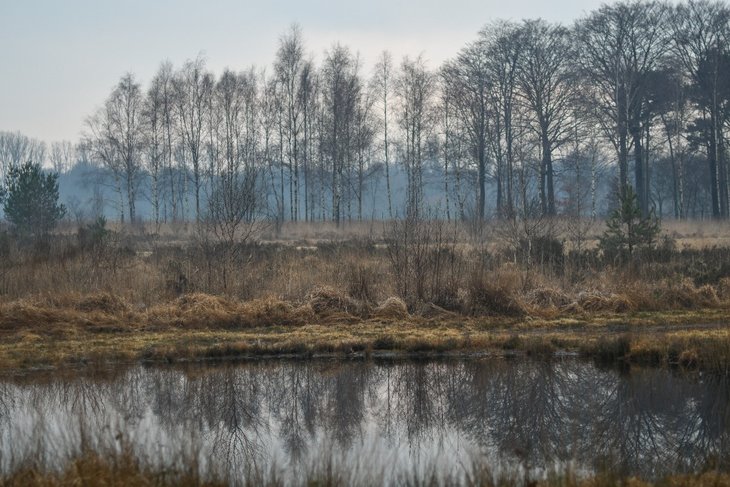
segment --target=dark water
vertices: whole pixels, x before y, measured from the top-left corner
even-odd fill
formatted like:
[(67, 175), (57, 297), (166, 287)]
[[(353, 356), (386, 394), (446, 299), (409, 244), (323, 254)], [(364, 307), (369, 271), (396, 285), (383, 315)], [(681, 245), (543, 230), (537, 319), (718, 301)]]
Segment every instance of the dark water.
[(253, 467), (267, 472), (273, 464), (288, 474), (323, 457), (325, 452), (351, 467), (391, 478), (397, 472), (431, 468), (457, 473), (476, 459), (497, 468), (523, 467), (536, 472), (566, 467), (582, 473), (605, 467), (650, 478), (673, 472), (694, 471), (710, 463), (727, 470), (730, 456), (730, 390), (726, 381), (710, 375), (678, 373), (660, 369), (609, 370), (578, 359), (542, 360), (490, 358), (484, 359), (421, 362), (345, 361), (272, 362), (211, 366), (136, 368), (113, 371), (37, 374), (0, 379), (0, 468), (7, 471), (27, 458), (39, 458), (53, 467), (82, 446), (130, 444), (139, 455), (163, 463), (184, 453), (199, 462), (202, 467), (240, 473)]

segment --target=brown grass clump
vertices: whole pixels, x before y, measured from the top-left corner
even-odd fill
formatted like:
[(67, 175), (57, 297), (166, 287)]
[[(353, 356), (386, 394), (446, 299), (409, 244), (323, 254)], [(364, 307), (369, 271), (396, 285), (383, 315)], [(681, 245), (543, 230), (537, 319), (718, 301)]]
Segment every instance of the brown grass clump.
[(66, 333), (72, 332), (75, 327), (93, 328), (101, 331), (105, 329), (118, 330), (127, 324), (126, 317), (97, 311), (93, 312), (84, 312), (71, 308), (60, 308), (53, 305), (44, 304), (36, 300), (20, 300), (0, 305), (0, 330), (10, 331), (25, 330), (33, 330), (40, 333), (47, 334), (62, 331)]
[(720, 305), (720, 300), (718, 295), (714, 287), (710, 285), (704, 285), (696, 290), (697, 294), (701, 301), (701, 306), (710, 307), (715, 307)]
[(569, 296), (561, 291), (551, 288), (538, 288), (529, 292), (526, 296), (526, 302), (533, 306), (544, 308), (564, 308), (571, 304), (573, 301)]
[(470, 312), (475, 315), (493, 315), (515, 317), (521, 317), (527, 314), (525, 308), (519, 300), (515, 292), (504, 285), (491, 283), (482, 278), (472, 279), (471, 286), (469, 290), (469, 304)]
[(453, 312), (435, 304), (431, 303), (421, 303), (415, 311), (416, 315), (424, 318), (433, 320), (440, 319), (453, 319), (459, 316), (457, 313)]
[(154, 326), (174, 326), (188, 328), (231, 328), (240, 326), (237, 305), (222, 297), (198, 293), (183, 296), (173, 302), (156, 306), (150, 309), (146, 314), (147, 321)]
[(265, 298), (242, 303), (241, 310), (245, 318), (243, 321), (249, 322), (251, 326), (295, 326), (313, 322), (316, 318), (312, 307), (308, 304), (296, 307), (290, 303), (273, 298)]
[(634, 307), (632, 302), (626, 297), (622, 295), (597, 291), (583, 291), (578, 296), (577, 303), (583, 310), (591, 312), (606, 312), (623, 313), (632, 311)]
[(308, 295), (306, 299), (314, 312), (318, 315), (329, 315), (336, 313), (359, 314), (362, 310), (362, 306), (346, 294), (328, 286), (322, 286), (314, 288)]
[(294, 325), (301, 325), (312, 319), (314, 315), (310, 307), (306, 306), (295, 308), (292, 304), (273, 298), (258, 299), (245, 302), (234, 301), (218, 296), (197, 293), (183, 296), (172, 303), (154, 307), (146, 313), (147, 322), (155, 326), (173, 326), (187, 328), (218, 329), (239, 329), (263, 326)]
[(106, 292), (100, 292), (85, 294), (73, 292), (71, 293), (63, 293), (48, 295), (41, 295), (32, 297), (27, 300), (28, 303), (40, 308), (53, 308), (61, 310), (72, 310), (84, 313), (102, 313), (108, 315), (122, 315), (128, 313), (131, 309), (128, 303), (119, 295)]
[(78, 311), (89, 312), (97, 311), (111, 315), (125, 313), (129, 312), (130, 308), (128, 304), (121, 298), (112, 294), (106, 293), (100, 293), (82, 297), (75, 306)]
[(407, 307), (404, 301), (396, 297), (390, 297), (383, 302), (373, 311), (373, 315), (378, 318), (401, 320), (408, 319), (409, 315)]
[(689, 279), (684, 279), (677, 284), (666, 282), (656, 290), (659, 297), (660, 307), (678, 307), (690, 309), (697, 308), (712, 308), (720, 306), (720, 300), (714, 287), (705, 284), (697, 289)]
[(216, 296), (200, 293), (195, 293), (182, 296), (175, 303), (183, 313), (203, 315), (209, 313), (233, 313), (237, 310), (235, 304), (220, 296)]
[(84, 312), (92, 312), (96, 311), (105, 313), (110, 315), (124, 313), (128, 312), (130, 309), (129, 305), (119, 296), (108, 293), (99, 293), (81, 297), (76, 304), (75, 309)]
[(716, 287), (716, 292), (718, 296), (721, 300), (726, 301), (730, 299), (730, 277), (725, 277), (720, 279)]

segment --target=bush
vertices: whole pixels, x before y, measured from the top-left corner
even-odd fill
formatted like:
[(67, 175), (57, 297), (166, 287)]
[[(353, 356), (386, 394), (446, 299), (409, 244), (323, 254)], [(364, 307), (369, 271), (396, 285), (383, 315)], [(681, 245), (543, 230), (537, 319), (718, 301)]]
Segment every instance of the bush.
[(564, 246), (562, 242), (554, 237), (546, 236), (539, 236), (529, 240), (527, 239), (521, 239), (520, 244), (522, 251), (518, 253), (519, 260), (521, 264), (526, 265), (529, 263), (522, 261), (529, 255), (530, 260), (529, 264), (538, 266), (542, 269), (548, 269), (555, 273), (562, 274), (564, 267)]
[(92, 223), (79, 227), (77, 234), (77, 239), (79, 246), (82, 250), (98, 250), (106, 243), (109, 232), (106, 228), (107, 220), (102, 216), (100, 216)]

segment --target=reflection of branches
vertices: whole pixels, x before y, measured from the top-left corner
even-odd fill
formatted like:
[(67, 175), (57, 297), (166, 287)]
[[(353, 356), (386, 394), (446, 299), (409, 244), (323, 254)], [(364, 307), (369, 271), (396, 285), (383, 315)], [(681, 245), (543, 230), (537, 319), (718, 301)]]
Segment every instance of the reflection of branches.
[(684, 400), (682, 402), (684, 414), (675, 416), (675, 422), (672, 426), (677, 430), (677, 442), (678, 464), (687, 469), (707, 461), (708, 452), (717, 452), (717, 460), (721, 462), (717, 468), (728, 468), (728, 455), (718, 454), (722, 452), (727, 452), (730, 428), (730, 385), (727, 378), (705, 376), (697, 383), (690, 383), (684, 382), (685, 388), (691, 388), (691, 391), (683, 391)]
[(286, 452), (291, 460), (299, 461), (306, 450), (307, 441), (313, 441), (317, 420), (317, 398), (321, 387), (317, 379), (320, 374), (315, 374), (311, 365), (307, 364), (292, 364), (281, 367), (281, 373), (274, 375), (274, 381), (268, 385), (274, 394), (272, 398), (272, 411), (280, 424), (279, 430)]
[(350, 366), (339, 367), (328, 382), (328, 387), (324, 417), (326, 430), (342, 449), (349, 448), (358, 433), (362, 434), (362, 424), (365, 414), (364, 393), (366, 385), (369, 380), (368, 367), (360, 364)]
[[(252, 468), (265, 473), (273, 454), (282, 454), (287, 465), (311, 459), (307, 446), (333, 443), (344, 455), (364, 447), (395, 451), (402, 442), (409, 444), (407, 462), (418, 462), (433, 454), (459, 455), (451, 451), (453, 439), (478, 446), (492, 458), (540, 467), (571, 459), (586, 467), (605, 460), (627, 473), (654, 476), (671, 471), (693, 469), (713, 455), (724, 467), (730, 452), (730, 382), (707, 376), (685, 378), (662, 369), (641, 369), (622, 374), (575, 360), (520, 360), (486, 359), (446, 362), (267, 363), (220, 367), (199, 367), (197, 375), (170, 368), (133, 368), (111, 377), (80, 373), (22, 383), (0, 381), (0, 460), (8, 457), (8, 442), (20, 453), (42, 444), (49, 459), (77, 450), (82, 440), (98, 446), (113, 427), (142, 434), (132, 446), (143, 454), (174, 446), (190, 431), (191, 451), (213, 452), (211, 468), (221, 467), (236, 475)], [(62, 434), (80, 429), (84, 438)]]
[(13, 388), (10, 384), (4, 382), (0, 382), (0, 423), (4, 423), (9, 421), (12, 419), (10, 414), (14, 407), (16, 400), (14, 393)]
[(260, 415), (261, 409), (260, 405), (261, 395), (256, 378), (252, 376), (251, 372), (240, 374), (234, 369), (226, 368), (221, 374), (220, 387), (217, 406), (222, 427), (216, 430), (214, 444), (214, 450), (224, 457), (229, 471), (233, 471), (237, 467), (256, 467), (260, 449), (253, 437), (260, 440), (260, 430), (265, 425)]

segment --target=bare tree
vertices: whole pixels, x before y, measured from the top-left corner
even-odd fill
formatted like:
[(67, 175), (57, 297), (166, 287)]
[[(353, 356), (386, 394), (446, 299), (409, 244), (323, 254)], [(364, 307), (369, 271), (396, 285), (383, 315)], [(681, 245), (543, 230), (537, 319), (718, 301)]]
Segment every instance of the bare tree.
[(70, 170), (75, 162), (75, 146), (69, 141), (61, 141), (51, 143), (51, 149), (49, 155), (49, 159), (55, 173), (62, 174)]
[(302, 106), (299, 98), (302, 94), (300, 85), (302, 81), (302, 71), (304, 67), (304, 48), (300, 28), (295, 24), (290, 29), (288, 33), (281, 38), (274, 66), (278, 82), (281, 88), (283, 116), (283, 131), (286, 142), (285, 149), (289, 174), (289, 186), (290, 216), (293, 221), (298, 220), (299, 206), (299, 140), (302, 127)]
[(521, 28), (524, 53), (518, 67), (519, 92), (532, 114), (531, 125), (539, 138), (541, 153), (540, 178), (540, 197), (542, 212), (549, 216), (556, 215), (553, 155), (568, 139), (574, 94), (573, 89), (575, 85), (571, 68), (574, 56), (568, 29), (563, 27), (549, 24), (541, 20), (525, 21)]
[(408, 180), (408, 185), (406, 201), (406, 214), (418, 218), (423, 198), (423, 167), (425, 156), (425, 147), (426, 141), (434, 128), (436, 119), (435, 112), (436, 77), (426, 66), (423, 56), (412, 60), (406, 56), (403, 60), (395, 88), (399, 104), (398, 119), (403, 137), (403, 160)]
[[(363, 221), (363, 202), (365, 195), (365, 186), (371, 175), (369, 170), (372, 166), (371, 156), (375, 137), (374, 108), (374, 96), (369, 92), (359, 87), (357, 96), (354, 125), (354, 138), (357, 173), (355, 188), (355, 196), (357, 200), (357, 215), (358, 221)], [(358, 81), (358, 85), (363, 84)]]
[(344, 184), (344, 177), (352, 162), (354, 146), (352, 136), (355, 114), (360, 88), (360, 81), (356, 71), (356, 63), (348, 48), (337, 44), (327, 52), (322, 72), (323, 106), (324, 123), (326, 128), (324, 151), (330, 165), (331, 174), (332, 208), (332, 219), (339, 227), (342, 217), (342, 204)]
[(298, 101), (302, 116), (302, 130), (303, 134), (301, 150), (304, 190), (304, 215), (306, 221), (314, 219), (314, 206), (313, 193), (311, 189), (312, 181), (312, 166), (315, 162), (314, 149), (315, 144), (313, 143), (315, 131), (319, 83), (317, 70), (312, 60), (307, 60), (301, 69), (299, 86)]
[[(170, 211), (172, 220), (176, 222), (179, 218), (178, 200), (180, 189), (179, 179), (180, 175), (174, 156), (175, 147), (177, 143), (176, 116), (176, 106), (173, 65), (169, 62), (163, 62), (158, 70), (153, 81), (157, 86), (159, 101), (158, 107), (162, 134), (162, 164), (168, 192), (166, 201), (170, 202)], [(167, 219), (167, 211), (165, 211), (165, 219)]]
[(263, 148), (262, 156), (266, 169), (266, 178), (271, 189), (267, 189), (267, 194), (274, 199), (275, 209), (269, 212), (276, 222), (277, 233), (283, 223), (284, 209), (283, 165), (279, 185), (277, 185), (277, 163), (282, 163), (277, 154), (282, 154), (277, 143), (281, 144), (282, 138), (277, 136), (280, 126), (279, 122), (280, 118), (279, 104), (277, 100), (277, 84), (275, 79), (267, 78), (264, 72), (261, 77), (261, 95), (258, 102), (261, 115), (259, 119)]
[(687, 145), (687, 132), (690, 109), (688, 101), (688, 88), (679, 69), (666, 71), (665, 92), (665, 101), (667, 105), (660, 115), (672, 173), (672, 187), (674, 218), (679, 219), (686, 218), (684, 173)]
[(93, 150), (94, 157), (110, 171), (114, 179), (114, 185), (119, 197), (121, 221), (124, 221), (124, 196), (130, 222), (136, 222), (136, 201), (140, 178), (145, 129), (143, 121), (143, 98), (140, 86), (135, 80), (133, 74), (126, 74), (121, 79), (101, 109), (86, 122), (89, 129), (88, 141)]
[(203, 58), (199, 57), (194, 60), (186, 62), (182, 69), (177, 73), (173, 81), (177, 110), (178, 126), (180, 133), (180, 138), (186, 154), (189, 158), (192, 171), (192, 177), (196, 215), (198, 221), (201, 215), (201, 192), (204, 180), (202, 161), (204, 143), (205, 117), (206, 107), (212, 92), (213, 80), (211, 74), (205, 71), (205, 63)]
[(216, 84), (213, 93), (213, 102), (215, 109), (220, 115), (220, 124), (216, 125), (215, 137), (221, 150), (215, 153), (219, 157), (216, 162), (206, 221), (217, 242), (222, 243), (226, 265), (222, 269), (223, 286), (226, 290), (228, 268), (232, 266), (241, 248), (241, 243), (245, 243), (255, 236), (261, 223), (260, 212), (262, 206), (260, 168), (256, 163), (258, 156), (258, 140), (259, 130), (257, 98), (257, 86), (258, 78), (252, 69), (240, 75), (226, 70)]
[(165, 165), (167, 153), (169, 148), (166, 139), (169, 134), (166, 130), (166, 86), (167, 81), (165, 72), (161, 70), (153, 79), (149, 88), (144, 102), (143, 113), (145, 126), (144, 141), (146, 169), (150, 178), (150, 189), (155, 227), (158, 231), (161, 222), (160, 215), (160, 202), (161, 178)]
[(697, 128), (706, 150), (710, 177), (710, 191), (712, 202), (712, 213), (714, 217), (729, 217), (728, 198), (729, 183), (726, 158), (724, 153), (723, 126), (727, 111), (724, 106), (728, 98), (726, 83), (727, 77), (730, 73), (730, 54), (727, 43), (730, 36), (730, 9), (723, 3), (700, 0), (692, 1), (677, 6), (672, 17), (673, 41), (673, 48), (692, 84), (695, 92), (694, 101), (699, 111), (700, 124)]
[(382, 133), (383, 160), (385, 171), (386, 186), (388, 206), (388, 214), (390, 219), (394, 217), (393, 209), (390, 170), (390, 165), (389, 150), (390, 146), (389, 133), (389, 111), (390, 103), (389, 98), (392, 91), (393, 75), (393, 68), (392, 55), (387, 51), (383, 51), (377, 61), (372, 80), (372, 88), (380, 106)]
[(523, 47), (520, 31), (515, 23), (499, 22), (482, 30), (480, 36), (487, 47), (487, 60), (493, 87), (491, 91), (491, 104), (494, 115), (490, 138), (496, 162), (495, 174), (497, 182), (497, 210), (499, 215), (511, 215), (515, 209), (516, 194), (514, 186), (515, 180), (515, 160), (514, 156), (515, 130), (513, 119), (517, 93), (517, 80), (518, 64), (522, 55)]
[[(488, 143), (491, 93), (493, 80), (488, 65), (488, 56), (486, 39), (482, 35), (478, 40), (470, 44), (462, 50), (454, 61), (448, 62), (443, 66), (441, 73), (444, 85), (443, 89), (444, 111), (451, 106), (458, 116), (464, 123), (470, 144), (470, 152), (477, 168), (477, 218), (482, 221), (485, 217), (486, 195), (486, 184), (488, 157)], [(448, 145), (449, 134), (447, 130), (446, 142)], [(497, 190), (501, 191), (500, 183)]]
[(46, 147), (45, 143), (29, 137), (19, 132), (0, 132), (0, 182), (4, 181), (11, 167), (16, 167), (27, 162), (31, 162), (43, 164), (46, 156)]
[(577, 57), (582, 73), (586, 76), (592, 87), (590, 103), (600, 107), (606, 134), (617, 150), (619, 171), (619, 191), (623, 194), (628, 183), (629, 135), (633, 138), (635, 166), (635, 183), (642, 211), (648, 211), (648, 189), (642, 142), (642, 122), (641, 117), (646, 87), (645, 81), (648, 74), (659, 66), (667, 46), (665, 10), (661, 4), (652, 1), (605, 5), (579, 22), (576, 27), (576, 34), (581, 54)]

